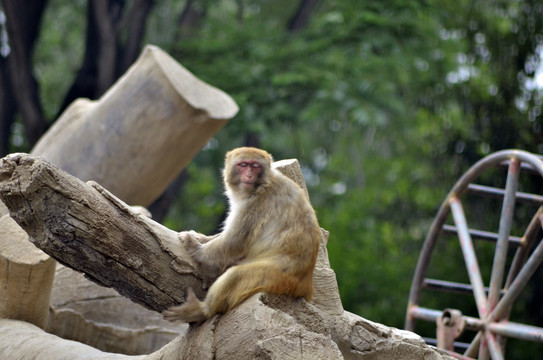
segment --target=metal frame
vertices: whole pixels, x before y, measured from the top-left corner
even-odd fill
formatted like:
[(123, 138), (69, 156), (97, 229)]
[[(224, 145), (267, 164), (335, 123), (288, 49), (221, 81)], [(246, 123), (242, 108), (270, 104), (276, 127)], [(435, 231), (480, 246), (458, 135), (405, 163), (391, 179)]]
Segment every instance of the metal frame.
[[(477, 331), (477, 334), (463, 355), (453, 353), (452, 344), (447, 349), (453, 356), (463, 359), (477, 356), (481, 359), (503, 360), (504, 344), (501, 337), (510, 337), (532, 341), (543, 342), (543, 328), (510, 322), (509, 313), (513, 304), (535, 271), (543, 261), (543, 240), (536, 245), (538, 231), (543, 225), (543, 196), (518, 192), (519, 172), (526, 169), (533, 171), (543, 177), (543, 160), (538, 156), (521, 150), (505, 150), (490, 155), (479, 161), (460, 178), (449, 193), (440, 208), (425, 240), (414, 275), (410, 292), (405, 325), (406, 330), (414, 331), (417, 319), (438, 323), (438, 343), (450, 344), (449, 339), (452, 333), (465, 329)], [(471, 284), (464, 284), (425, 278), (430, 260), (440, 234), (453, 232), (458, 236)], [(464, 193), (477, 193), (489, 196), (503, 198), (498, 234), (469, 229), (460, 199)], [(449, 319), (451, 309), (440, 311), (419, 306), (421, 290), (429, 288), (460, 292), (472, 292), (480, 318), (476, 318), (460, 315), (454, 322)], [(489, 287), (485, 289), (473, 245), (472, 238), (496, 242), (496, 247)], [(518, 201), (540, 206), (521, 239), (510, 235), (515, 205)], [(505, 189), (498, 189), (472, 184), (485, 170), (507, 163), (508, 171)], [(516, 253), (504, 283), (507, 249), (516, 246)], [(445, 222), (451, 213), (455, 226), (446, 225)]]

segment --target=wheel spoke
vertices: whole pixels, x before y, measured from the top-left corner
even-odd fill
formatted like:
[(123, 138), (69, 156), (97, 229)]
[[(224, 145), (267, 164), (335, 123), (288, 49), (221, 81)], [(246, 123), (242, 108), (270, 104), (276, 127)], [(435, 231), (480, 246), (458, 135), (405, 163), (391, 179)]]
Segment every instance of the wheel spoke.
[[(506, 314), (509, 308), (520, 294), (533, 274), (537, 269), (543, 260), (543, 241), (540, 242), (520, 272), (514, 280), (511, 286), (499, 302), (496, 307), (492, 312), (489, 318), (490, 321), (496, 321), (501, 319), (504, 314)], [(543, 216), (539, 216), (541, 221)]]
[(509, 288), (511, 284), (520, 271), (528, 255), (528, 253), (540, 230), (542, 225), (539, 218), (543, 213), (543, 206), (538, 209), (538, 210), (532, 219), (527, 228), (524, 235), (521, 243), (521, 247), (518, 248), (516, 252), (512, 263), (510, 267), (508, 276), (505, 285), (505, 289)]
[(480, 342), (483, 332), (482, 330), (477, 333), (477, 334), (464, 354), (465, 356), (474, 358), (477, 356), (480, 345)]
[(490, 355), (488, 347), (488, 345), (486, 337), (486, 333), (483, 331), (482, 333), (479, 350), (478, 356), (478, 360), (486, 360), (490, 359)]
[[(486, 341), (488, 346), (488, 350), (491, 356), (492, 360), (503, 360), (504, 358), (500, 345), (498, 341), (493, 333), (489, 331), (486, 331), (485, 334)], [(480, 359), (482, 358), (481, 356)]]
[(505, 193), (502, 210), (499, 228), (498, 237), (489, 288), (488, 305), (488, 310), (491, 311), (496, 305), (500, 296), (500, 292), (503, 282), (508, 245), (508, 241), (509, 237), (514, 213), (515, 203), (515, 196), (518, 185), (518, 180), (520, 169), (520, 162), (514, 157), (510, 163), (507, 177)]
[(492, 332), (499, 335), (524, 340), (538, 342), (543, 342), (543, 328), (527, 325), (506, 321), (504, 322), (490, 323), (487, 328)]
[(450, 205), (456, 227), (457, 226), (459, 238), (466, 265), (472, 286), (475, 299), (480, 318), (485, 319), (487, 315), (487, 300), (481, 274), (477, 259), (475, 253), (472, 240), (468, 228), (464, 212), (460, 200), (454, 196), (450, 200)]

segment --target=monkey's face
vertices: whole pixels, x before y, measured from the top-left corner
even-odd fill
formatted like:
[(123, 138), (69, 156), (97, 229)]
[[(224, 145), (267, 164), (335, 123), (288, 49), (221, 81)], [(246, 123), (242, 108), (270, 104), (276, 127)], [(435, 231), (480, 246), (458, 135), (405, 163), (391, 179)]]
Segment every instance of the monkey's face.
[(227, 153), (225, 161), (225, 168), (223, 173), (226, 186), (228, 190), (248, 194), (252, 193), (255, 189), (269, 181), (270, 166), (272, 159), (268, 153), (260, 149), (245, 147), (241, 147), (233, 150)]
[(256, 185), (262, 171), (263, 167), (261, 163), (255, 160), (242, 160), (237, 162), (235, 166), (237, 172), (239, 176), (239, 183), (240, 187), (244, 189), (249, 191), (253, 189)]

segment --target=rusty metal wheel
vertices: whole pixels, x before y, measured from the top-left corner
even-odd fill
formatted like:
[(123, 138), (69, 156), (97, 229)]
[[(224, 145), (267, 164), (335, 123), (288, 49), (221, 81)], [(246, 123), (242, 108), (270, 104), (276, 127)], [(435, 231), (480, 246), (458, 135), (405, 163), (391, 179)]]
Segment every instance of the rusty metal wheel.
[[(479, 161), (459, 179), (445, 199), (432, 224), (422, 249), (415, 272), (410, 292), (405, 325), (406, 330), (415, 331), (417, 320), (434, 322), (437, 327), (437, 345), (458, 358), (504, 359), (506, 338), (513, 338), (543, 343), (543, 328), (508, 321), (513, 305), (543, 260), (543, 242), (541, 238), (541, 231), (543, 224), (543, 196), (522, 191), (518, 176), (524, 171), (543, 178), (543, 162), (541, 157), (519, 150), (507, 150), (492, 154)], [(445, 241), (450, 242), (451, 237), (457, 238), (463, 256), (469, 284), (452, 281), (431, 279), (428, 275), (432, 256), (439, 257), (435, 252), (436, 246)], [(502, 199), (501, 210), (497, 207), (498, 221), (494, 221), (498, 228), (498, 233), (469, 227), (464, 204), (477, 203), (467, 196), (480, 196)], [(467, 293), (474, 297), (477, 316), (467, 316), (458, 309), (444, 307), (441, 311), (420, 305), (422, 293), (424, 299), (429, 299), (427, 294), (431, 289), (453, 293)], [(508, 168), (504, 188), (475, 184), (486, 172), (504, 167)], [(490, 247), (495, 252), (487, 255), (491, 263), (487, 268), (491, 274), (482, 273), (478, 260), (482, 254), (477, 252), (472, 239), (489, 241), (496, 244)], [(530, 215), (522, 237), (511, 236), (511, 232), (516, 210), (521, 203), (533, 209), (522, 213)], [(461, 355), (453, 350), (456, 338), (465, 330), (473, 331), (470, 342), (466, 343)], [(484, 284), (483, 278), (489, 275), (488, 288)], [(453, 302), (454, 296), (444, 300)], [(508, 253), (509, 248), (517, 249)]]

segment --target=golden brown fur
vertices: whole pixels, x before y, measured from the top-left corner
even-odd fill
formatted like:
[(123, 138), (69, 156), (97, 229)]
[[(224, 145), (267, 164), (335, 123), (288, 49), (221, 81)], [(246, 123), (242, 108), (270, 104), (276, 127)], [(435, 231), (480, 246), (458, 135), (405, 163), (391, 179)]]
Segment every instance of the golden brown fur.
[(171, 321), (181, 320), (187, 322), (202, 321), (218, 313), (223, 313), (233, 308), (252, 295), (258, 292), (263, 292), (301, 297), (310, 300), (313, 294), (313, 272), (318, 252), (320, 237), (320, 230), (317, 219), (307, 197), (300, 187), (288, 178), (271, 168), (272, 157), (265, 151), (254, 148), (238, 148), (227, 153), (223, 175), (226, 191), (230, 204), (230, 209), (223, 232), (217, 236), (210, 237), (190, 231), (180, 233), (180, 237), (186, 249), (196, 261), (207, 266), (216, 266), (222, 270), (227, 269), (212, 285), (204, 301), (199, 301), (190, 290), (185, 304), (167, 310), (164, 314), (165, 318)]

